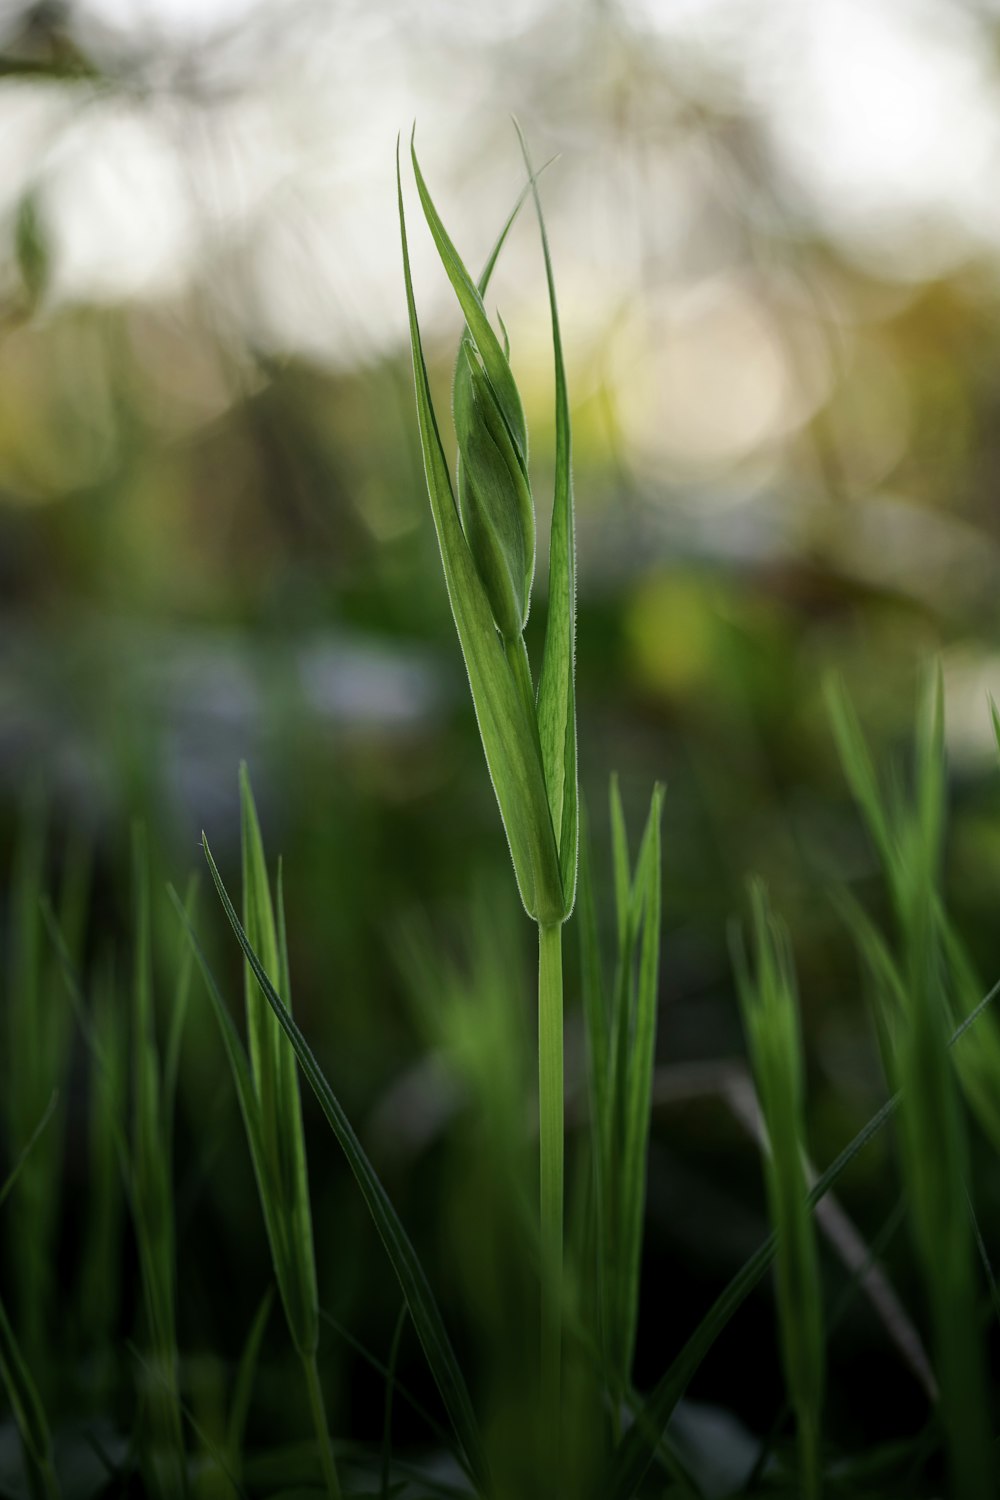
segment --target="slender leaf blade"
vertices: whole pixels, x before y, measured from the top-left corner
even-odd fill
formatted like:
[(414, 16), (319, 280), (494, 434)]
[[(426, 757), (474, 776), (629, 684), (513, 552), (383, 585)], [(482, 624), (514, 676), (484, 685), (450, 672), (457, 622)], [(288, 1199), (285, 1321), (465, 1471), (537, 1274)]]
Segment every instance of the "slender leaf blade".
[(663, 789), (659, 784), (654, 790), (636, 873), (636, 891), (641, 903), (641, 930), (634, 1025), (625, 1084), (624, 1143), (622, 1174), (622, 1232), (623, 1238), (621, 1306), (619, 1311), (623, 1344), (622, 1377), (630, 1379), (638, 1321), (640, 1265), (646, 1189), (646, 1177), (655, 1047), (660, 958), (660, 932), (662, 899), (661, 836)]
[[(652, 1461), (664, 1429), (693, 1376), (734, 1314), (769, 1269), (776, 1251), (776, 1238), (772, 1233), (729, 1282), (640, 1407), (634, 1423), (616, 1450), (599, 1493), (611, 1500), (631, 1500)], [(812, 1208), (825, 1197), (860, 1151), (880, 1132), (899, 1107), (901, 1096), (898, 1090), (883, 1104), (814, 1183), (807, 1198)], [(948, 1045), (953, 1048), (1000, 995), (999, 981), (951, 1034)]]
[(544, 772), (537, 745), (537, 732), (507, 664), (488, 601), (460, 523), (430, 393), (412, 285), (399, 164), (397, 152), (397, 192), (417, 408), (427, 488), (437, 535), (449, 600), (467, 671), (480, 735), (510, 849), (521, 897), (528, 915), (546, 924), (564, 918), (564, 904), (559, 852), (553, 830)]
[(575, 685), (576, 563), (570, 416), (562, 343), (550, 249), (538, 188), (523, 132), (515, 122), (532, 189), (542, 245), (549, 298), (554, 361), (556, 424), (555, 487), (550, 536), (547, 620), (537, 700), (538, 729), (553, 826), (558, 846), (566, 917), (572, 912), (576, 888), (579, 830)]
[(488, 1471), (483, 1446), (468, 1391), (426, 1275), (406, 1232), (349, 1121), (304, 1036), (272, 984), (249, 940), (229, 897), (206, 840), (203, 835), (203, 846), (210, 870), (228, 920), (262, 990), (296, 1054), (298, 1061), (352, 1170), (396, 1274), (417, 1333), (456, 1434), (482, 1490), (488, 1490)]

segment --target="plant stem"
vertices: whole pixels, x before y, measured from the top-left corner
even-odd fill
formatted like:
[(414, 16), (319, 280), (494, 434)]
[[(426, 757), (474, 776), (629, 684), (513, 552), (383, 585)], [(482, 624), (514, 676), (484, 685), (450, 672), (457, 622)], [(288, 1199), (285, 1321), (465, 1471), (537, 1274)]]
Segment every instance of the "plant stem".
[(318, 1444), (326, 1491), (330, 1500), (342, 1500), (342, 1494), (331, 1444), (317, 1368), (315, 1353), (302, 1356), (311, 1412)]
[(543, 1407), (556, 1440), (560, 1410), (562, 1268), (563, 1256), (563, 1176), (564, 1142), (562, 925), (539, 925), (539, 1122), (542, 1291), (541, 1308), (541, 1386)]

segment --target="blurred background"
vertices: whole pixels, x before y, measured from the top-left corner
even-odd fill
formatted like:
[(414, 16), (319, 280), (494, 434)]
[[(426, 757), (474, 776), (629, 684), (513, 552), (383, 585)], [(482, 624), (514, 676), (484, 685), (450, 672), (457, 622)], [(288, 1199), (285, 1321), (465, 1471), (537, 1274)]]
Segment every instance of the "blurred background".
[[(654, 778), (667, 781), (660, 1101), (652, 1146), (647, 1307), (637, 1373), (647, 1381), (765, 1227), (752, 1141), (718, 1099), (716, 1064), (742, 1052), (726, 939), (750, 870), (764, 874), (795, 935), (810, 1069), (810, 1133), (824, 1164), (884, 1096), (855, 963), (829, 891), (849, 879), (878, 905), (874, 864), (843, 785), (821, 692), (831, 670), (845, 675), (879, 755), (905, 766), (919, 675), (936, 654), (944, 669), (952, 791), (948, 894), (986, 978), (999, 972), (1000, 794), (986, 694), (1000, 694), (1000, 7), (992, 0), (514, 0), (496, 8), (433, 0), (84, 0), (26, 5), (0, 0), (0, 869), (7, 870), (25, 800), (44, 805), (53, 884), (72, 837), (94, 851), (89, 947), (128, 933), (128, 824), (146, 819), (165, 880), (199, 867), (202, 826), (229, 876), (238, 873), (237, 763), (249, 760), (270, 853), (284, 855), (297, 1010), (441, 1281), (454, 1271), (439, 1201), (441, 1125), (461, 1106), (426, 1063), (436, 1044), (408, 998), (400, 932), (424, 922), (446, 949), (475, 890), (509, 921), (510, 990), (529, 1028), (533, 934), (518, 917), (437, 558), (417, 445), (395, 202), (394, 143), (416, 120), (422, 165), (444, 219), (471, 266), (484, 259), (524, 180), (511, 113), (540, 161), (560, 302), (573, 410), (580, 593), (578, 652), (581, 768), (599, 869), (607, 870), (606, 777), (617, 768), (635, 833)], [(211, 1227), (216, 1262), (191, 1274), (180, 1343), (236, 1348), (267, 1277), (267, 1256), (222, 1054), (198, 992), (178, 1127), (200, 1143), (185, 1177), (189, 1222)], [(492, 283), (528, 414), (542, 538), (546, 535), (553, 423), (548, 313), (536, 228), (524, 214)], [(396, 1312), (392, 1287), (367, 1273), (373, 1234), (310, 1107), (322, 1293), (384, 1352)], [(766, 1429), (781, 1387), (764, 1294), (703, 1373), (697, 1394)], [(442, 410), (461, 321), (411, 192), (410, 231), (418, 305)], [(899, 1359), (861, 1314), (831, 1356), (873, 1390)], [(864, 1233), (881, 1222), (888, 1146), (857, 1165), (846, 1195)], [(889, 1429), (921, 1410), (919, 1385), (905, 1380)], [(208, 1144), (192, 1099), (218, 1095)], [(831, 1397), (845, 1441), (863, 1414)], [(232, 1277), (234, 1307), (212, 1305), (217, 1278)], [(215, 943), (238, 1000), (237, 966), (223, 941)], [(538, 598), (528, 637), (537, 650), (545, 598)], [(752, 1350), (761, 1379), (737, 1377)]]

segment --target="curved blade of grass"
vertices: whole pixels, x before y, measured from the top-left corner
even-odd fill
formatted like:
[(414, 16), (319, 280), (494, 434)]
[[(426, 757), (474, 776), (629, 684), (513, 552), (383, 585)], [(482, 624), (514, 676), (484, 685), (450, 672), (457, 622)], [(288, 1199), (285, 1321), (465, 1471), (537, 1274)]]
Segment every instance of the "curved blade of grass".
[(475, 343), (509, 431), (521, 467), (526, 476), (528, 459), (526, 424), (519, 393), (508, 361), (486, 313), (481, 294), (464, 264), (448, 234), (430, 196), (416, 155), (414, 141), (411, 137), (411, 158), (421, 204), (440, 258), (458, 299), (468, 328)]
[[(335, 1331), (370, 1367), (387, 1381), (392, 1381), (395, 1390), (444, 1448), (450, 1447), (450, 1437), (407, 1386), (394, 1376), (387, 1365), (353, 1334), (349, 1328), (322, 1307), (320, 1313), (322, 1321)], [(468, 1465), (463, 1455), (459, 1455), (464, 1467), (468, 1473)]]
[(249, 1330), (237, 1371), (226, 1429), (226, 1446), (230, 1468), (235, 1475), (240, 1476), (242, 1471), (242, 1458), (246, 1427), (262, 1341), (274, 1299), (273, 1286), (269, 1286), (262, 1299)]
[(606, 1221), (607, 1183), (607, 1138), (609, 1071), (609, 1015), (602, 968), (586, 817), (581, 807), (583, 825), (580, 848), (579, 897), (577, 908), (580, 961), (580, 982), (586, 1032), (588, 1104), (593, 1205), (591, 1218), (596, 1264), (596, 1309), (601, 1357), (606, 1368), (609, 1355), (609, 1294), (604, 1227)]
[(752, 972), (739, 934), (734, 934), (733, 957), (746, 1036), (764, 1129), (760, 1139), (770, 1217), (776, 1232), (778, 1319), (786, 1387), (796, 1415), (799, 1445), (800, 1480), (803, 1496), (815, 1500), (822, 1488), (821, 1417), (825, 1369), (822, 1300), (815, 1230), (806, 1195), (802, 1049), (793, 961), (787, 929), (772, 913), (763, 882), (754, 880), (750, 887), (755, 962)]
[(634, 1023), (628, 1067), (624, 1081), (624, 1148), (621, 1172), (622, 1233), (623, 1243), (620, 1315), (623, 1344), (622, 1376), (627, 1380), (630, 1376), (637, 1330), (641, 1252), (646, 1188), (646, 1178), (659, 980), (661, 903), (661, 830), (663, 787), (658, 784), (654, 790), (636, 872), (635, 891), (641, 902), (641, 932)]
[[(318, 1345), (318, 1296), (305, 1144), (298, 1079), (294, 1058), (285, 1044), (275, 1016), (260, 990), (250, 965), (245, 964), (245, 1000), (252, 1076), (256, 1093), (260, 1144), (268, 1164), (260, 1185), (268, 1185), (272, 1198), (266, 1218), (273, 1260), (293, 1340), (302, 1358), (312, 1358)], [(291, 996), (280, 865), (276, 921), (261, 833), (246, 763), (240, 766), (241, 828), (244, 924), (250, 941), (274, 984), (280, 985), (284, 1004), (290, 1008)]]
[[(512, 227), (531, 189), (529, 182), (522, 190), (498, 236), (481, 272), (477, 287), (480, 299), (484, 299), (497, 261)], [(465, 395), (463, 388), (463, 378), (467, 367), (462, 353), (470, 345), (474, 345), (474, 339), (467, 323), (466, 328), (460, 341), (452, 379), (452, 412), (456, 414)], [(509, 361), (510, 347), (509, 338), (503, 320), (497, 313), (503, 337), (503, 355)], [(462, 461), (459, 453), (456, 460), (456, 481), (460, 494), (462, 483)], [(539, 171), (539, 177), (554, 160), (554, 156)]]
[(491, 609), (459, 519), (431, 397), (413, 293), (397, 147), (397, 191), (418, 418), (427, 488), (437, 535), (449, 600), (467, 671), (479, 730), (525, 909), (534, 919), (549, 922), (563, 919), (564, 911), (560, 858), (550, 814), (546, 781), (537, 746), (537, 731), (511, 673), (493, 621)]
[(249, 1059), (188, 914), (174, 889), (170, 886), (169, 894), (194, 951), (224, 1043), (243, 1120), (275, 1272), (290, 1329), (294, 1329), (295, 1304), (289, 1309), (285, 1276), (285, 1257), (286, 1224), (278, 1209), (280, 1195), (273, 1177), (273, 1166), (265, 1145), (260, 1107)]
[(388, 1500), (391, 1494), (392, 1426), (392, 1410), (399, 1351), (407, 1314), (405, 1302), (401, 1307), (394, 1330), (389, 1352), (386, 1381), (381, 1459), (380, 1500)]
[(22, 1355), (9, 1321), (2, 1301), (0, 1301), (0, 1378), (7, 1393), (21, 1440), (30, 1486), (37, 1500), (56, 1500), (60, 1492), (52, 1466), (51, 1440), (47, 1419), (36, 1387)]
[(269, 978), (250, 943), (224, 885), (204, 835), (203, 846), (211, 874), (230, 925), (261, 988), (289, 1041), (351, 1168), (397, 1276), (415, 1328), (454, 1429), (481, 1490), (488, 1489), (485, 1453), (466, 1384), (423, 1268), (405, 1230), (350, 1123), (307, 1042)]
[[(493, 272), (509, 233), (531, 189), (530, 182), (522, 189), (487, 258), (477, 284), (477, 290), (481, 300), (485, 297)], [(454, 392), (462, 364), (462, 350), (460, 346), (456, 360), (452, 384), (454, 405)], [(504, 354), (509, 360), (509, 342), (502, 318), (499, 318), (504, 337)], [(546, 162), (536, 175), (540, 176), (556, 158), (552, 157)], [(473, 336), (467, 326), (461, 342), (464, 343)]]
[(12, 1190), (33, 1148), (53, 1116), (58, 1103), (58, 1090), (54, 1090), (42, 1116), (0, 1188), (0, 1205), (1, 1207)]
[(894, 862), (895, 848), (886, 817), (875, 771), (862, 730), (842, 679), (831, 676), (824, 684), (825, 696), (844, 772), (851, 790), (863, 813), (879, 855), (888, 868)]
[[(185, 1022), (190, 991), (193, 955), (189, 944), (184, 944), (179, 958), (163, 1067), (162, 1110), (164, 1139), (168, 1149), (172, 1150), (177, 1087)], [(198, 887), (197, 877), (193, 874), (188, 881), (185, 893), (185, 908), (193, 919)]]
[(558, 848), (566, 917), (572, 912), (575, 896), (579, 834), (575, 684), (576, 584), (575, 530), (571, 457), (571, 424), (555, 286), (549, 245), (537, 182), (523, 133), (514, 120), (531, 185), (542, 244), (549, 298), (554, 359), (556, 438), (554, 499), (550, 535), (547, 619), (537, 701), (538, 730), (550, 808)]
[[(631, 1500), (649, 1466), (665, 1426), (689, 1382), (736, 1311), (769, 1269), (776, 1251), (776, 1237), (772, 1234), (739, 1270), (704, 1317), (643, 1404), (634, 1423), (615, 1452), (601, 1494), (609, 1500)], [(898, 1091), (885, 1102), (817, 1180), (807, 1196), (812, 1208), (826, 1195), (860, 1151), (877, 1135), (898, 1108), (902, 1096)], [(1000, 994), (999, 981), (952, 1034), (947, 1045), (953, 1047)]]

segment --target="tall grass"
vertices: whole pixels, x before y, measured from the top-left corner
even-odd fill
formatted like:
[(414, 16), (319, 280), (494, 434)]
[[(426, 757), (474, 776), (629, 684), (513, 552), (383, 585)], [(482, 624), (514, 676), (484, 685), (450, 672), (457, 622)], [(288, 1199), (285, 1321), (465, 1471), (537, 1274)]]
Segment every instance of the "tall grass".
[(770, 1216), (776, 1232), (778, 1305), (785, 1378), (797, 1420), (800, 1450), (800, 1485), (804, 1500), (816, 1500), (822, 1489), (820, 1430), (824, 1377), (824, 1349), (820, 1279), (815, 1233), (807, 1197), (803, 1108), (803, 1071), (793, 964), (787, 930), (772, 916), (764, 886), (756, 881), (750, 886), (755, 963), (752, 973), (740, 942), (735, 945), (737, 980), (754, 1075), (765, 1128), (765, 1168)]
[(588, 1052), (588, 1083), (594, 1214), (594, 1269), (596, 1274), (598, 1327), (605, 1377), (610, 1394), (613, 1436), (618, 1439), (631, 1381), (639, 1308), (639, 1283), (660, 963), (662, 787), (654, 792), (635, 867), (632, 872), (624, 815), (617, 780), (612, 778), (610, 798), (614, 875), (616, 952), (613, 979), (609, 993), (600, 948), (590, 855), (584, 840), (580, 892), (581, 979)]
[[(889, 922), (880, 927), (852, 892), (838, 897), (864, 962), (890, 1096), (810, 1188), (805, 1157), (805, 1074), (791, 942), (759, 882), (751, 885), (751, 957), (735, 945), (735, 983), (763, 1125), (768, 1236), (677, 1348), (664, 1347), (662, 1373), (643, 1397), (635, 1387), (661, 975), (664, 788), (655, 786), (637, 847), (614, 779), (609, 803), (611, 920), (605, 923), (591, 837), (579, 839), (574, 648), (576, 594), (570, 420), (554, 278), (536, 179), (522, 139), (527, 184), (475, 282), (443, 226), (412, 146), (410, 160), (420, 207), (463, 318), (452, 380), (457, 469), (452, 479), (430, 389), (412, 283), (398, 152), (398, 203), (421, 453), (444, 579), (514, 873), (510, 889), (538, 930), (537, 1011), (523, 1003), (519, 937), (494, 893), (463, 908), (461, 960), (444, 955), (430, 922), (408, 923), (398, 941), (399, 964), (425, 1041), (449, 1072), (454, 1091), (437, 1100), (463, 1189), (448, 1230), (450, 1263), (463, 1262), (445, 1312), (391, 1196), (294, 1015), (281, 863), (272, 880), (248, 773), (240, 771), (240, 909), (204, 838), (204, 857), (242, 968), (242, 1023), (237, 1024), (199, 934), (192, 880), (164, 951), (153, 941), (158, 889), (142, 830), (134, 834), (128, 952), (85, 940), (87, 875), (83, 848), (64, 857), (56, 903), (45, 900), (48, 842), (38, 805), (27, 808), (12, 884), (2, 1067), (4, 1140), (11, 1161), (0, 1195), (5, 1247), (0, 1317), (0, 1380), (24, 1462), (27, 1494), (56, 1500), (81, 1406), (102, 1476), (78, 1493), (291, 1495), (476, 1496), (484, 1500), (622, 1500), (659, 1495), (698, 1500), (710, 1490), (678, 1456), (668, 1425), (723, 1330), (773, 1266), (777, 1290), (777, 1339), (798, 1441), (796, 1460), (761, 1444), (745, 1494), (852, 1494), (886, 1500), (936, 1493), (940, 1450), (955, 1500), (984, 1500), (996, 1492), (991, 1386), (983, 1329), (990, 1256), (973, 1208), (979, 1197), (969, 1116), (979, 1125), (994, 1169), (1000, 1144), (1000, 1034), (968, 953), (946, 910), (942, 874), (947, 786), (941, 681), (931, 679), (919, 714), (912, 776), (883, 783), (844, 689), (829, 689), (834, 736), (887, 891)], [(312, 1434), (294, 1451), (251, 1436), (257, 1377), (267, 1362), (272, 1390), (286, 1368), (270, 1349), (272, 1290), (266, 1285), (234, 1344), (210, 1424), (199, 1423), (198, 1308), (186, 1323), (182, 1199), (173, 1155), (183, 1039), (195, 962), (217, 1023), (243, 1125), (285, 1330), (280, 1336)], [(898, 1127), (898, 1170), (931, 1331), (939, 1409), (915, 1443), (842, 1454), (825, 1398), (829, 1318), (811, 1211), (890, 1120)], [(507, 235), (529, 195), (535, 204), (547, 286), (554, 362), (555, 481), (543, 654), (530, 662), (524, 636), (535, 576), (535, 516), (525, 419), (505, 330), (490, 324), (484, 297)], [(402, 1299), (385, 1363), (320, 1307), (320, 1288), (349, 1257), (344, 1235), (328, 1246), (310, 1200), (300, 1068), (377, 1232)], [(386, 1382), (378, 1436), (357, 1442), (342, 1390), (323, 1389), (319, 1347), (323, 1318)], [(87, 1171), (87, 1214), (68, 1250), (59, 1237), (67, 1139)], [(582, 1036), (568, 1153), (564, 1101), (564, 994)], [(428, 1458), (394, 1439), (403, 1402), (438, 1446)], [(411, 1329), (437, 1396), (429, 1401), (400, 1370)], [(563, 927), (576, 918), (579, 961), (564, 984)], [(74, 1315), (59, 1305), (56, 1249), (67, 1262)], [(132, 1281), (142, 1303), (133, 1345), (125, 1325)], [(200, 1139), (216, 1128), (216, 1116), (198, 1099), (194, 1124)], [(122, 1245), (125, 1210), (133, 1226), (134, 1254)], [(336, 973), (323, 996), (336, 1008)], [(73, 1056), (74, 1019), (85, 1044)]]
[[(861, 944), (868, 957), (881, 1016), (881, 1039), (888, 1072), (901, 1093), (900, 1147), (915, 1243), (920, 1256), (935, 1338), (935, 1353), (954, 1495), (975, 1500), (994, 1493), (994, 1455), (986, 1397), (986, 1361), (978, 1311), (974, 1240), (969, 1201), (969, 1158), (958, 1080), (944, 1047), (951, 1024), (949, 956), (957, 956), (943, 919), (939, 890), (945, 808), (943, 693), (939, 672), (928, 681), (918, 717), (911, 797), (883, 797), (854, 712), (840, 684), (830, 686), (830, 706), (845, 772), (878, 854), (892, 904), (898, 959), (866, 929)], [(959, 1078), (974, 1079), (965, 1050), (959, 1049)], [(960, 969), (958, 993), (968, 996), (968, 974)]]
[(135, 942), (133, 959), (131, 1079), (132, 1118), (128, 1152), (126, 1185), (138, 1250), (148, 1357), (139, 1361), (144, 1394), (143, 1449), (146, 1459), (147, 1481), (153, 1494), (168, 1500), (187, 1494), (188, 1482), (179, 1388), (179, 1359), (176, 1328), (176, 1238), (172, 1165), (173, 1059), (177, 1051), (185, 1012), (190, 972), (190, 956), (182, 949), (171, 1015), (171, 1035), (166, 1064), (162, 1063), (155, 1025), (151, 903), (149, 884), (149, 860), (144, 829), (136, 828), (133, 843)]
[[(4, 954), (7, 965), (6, 1001), (0, 1055), (4, 1083), (0, 1099), (11, 1148), (18, 1153), (33, 1133), (52, 1096), (65, 1077), (73, 1025), (45, 937), (40, 899), (46, 887), (46, 812), (40, 796), (34, 791), (25, 801), (11, 885), (10, 920)], [(58, 1223), (65, 1123), (62, 1108), (25, 1163), (10, 1209), (11, 1307), (26, 1359), (44, 1373), (55, 1331), (51, 1323), (54, 1252)], [(58, 903), (67, 943), (75, 954), (81, 941), (88, 863), (84, 845), (76, 839), (66, 848)]]
[[(319, 1306), (304, 1134), (295, 1053), (285, 1044), (276, 1014), (268, 1003), (249, 960), (243, 968), (249, 1058), (238, 1039), (209, 967), (201, 962), (225, 1044), (245, 1126), (274, 1269), (289, 1332), (300, 1361), (329, 1500), (341, 1500), (341, 1485), (329, 1434), (317, 1363), (319, 1336)], [(281, 873), (279, 865), (275, 910), (248, 771), (244, 765), (240, 771), (243, 920), (247, 941), (259, 954), (264, 974), (290, 1008), (291, 993)]]
[(454, 403), (458, 460), (456, 504), (430, 391), (412, 285), (398, 158), (398, 201), (418, 414), (425, 473), (451, 607), (463, 654), (485, 753), (526, 913), (538, 923), (538, 988), (539, 1187), (542, 1279), (541, 1388), (557, 1451), (560, 1416), (564, 1190), (563, 957), (561, 930), (574, 905), (578, 839), (574, 653), (576, 594), (570, 416), (552, 264), (538, 190), (524, 139), (518, 132), (537, 213), (549, 295), (555, 378), (555, 486), (549, 548), (548, 615), (536, 691), (524, 639), (534, 568), (534, 514), (528, 465), (528, 437), (521, 401), (504, 346), (489, 321), (483, 299), (495, 259), (492, 255), (478, 284), (472, 279), (438, 215), (411, 142), (412, 167), (425, 218), (465, 320), (456, 370)]

